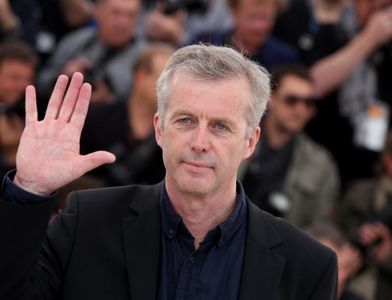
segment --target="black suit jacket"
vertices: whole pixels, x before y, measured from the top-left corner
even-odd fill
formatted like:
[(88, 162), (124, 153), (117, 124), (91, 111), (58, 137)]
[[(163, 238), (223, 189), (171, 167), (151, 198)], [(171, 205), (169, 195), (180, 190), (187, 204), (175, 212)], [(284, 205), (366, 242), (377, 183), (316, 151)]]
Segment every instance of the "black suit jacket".
[[(19, 206), (0, 200), (0, 299), (120, 299), (142, 300), (157, 299), (159, 286), (161, 235), (161, 226), (159, 200), (161, 184), (153, 186), (129, 186), (76, 192), (70, 196), (68, 208), (52, 219), (47, 228), (47, 220), (51, 207), (50, 203)], [(240, 300), (272, 299), (289, 300), (311, 299), (318, 300), (335, 299), (337, 274), (336, 257), (334, 253), (284, 221), (276, 218), (260, 210), (248, 201), (248, 223), (245, 254), (241, 281)]]

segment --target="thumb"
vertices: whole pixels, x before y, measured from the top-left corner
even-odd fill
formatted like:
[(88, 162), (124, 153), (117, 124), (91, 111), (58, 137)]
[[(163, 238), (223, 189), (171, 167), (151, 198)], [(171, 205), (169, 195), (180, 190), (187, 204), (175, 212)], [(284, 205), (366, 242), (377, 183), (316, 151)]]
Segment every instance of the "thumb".
[(85, 155), (82, 156), (82, 160), (80, 166), (82, 174), (84, 174), (104, 164), (111, 163), (113, 163), (116, 159), (115, 155), (109, 152), (105, 151), (98, 151)]

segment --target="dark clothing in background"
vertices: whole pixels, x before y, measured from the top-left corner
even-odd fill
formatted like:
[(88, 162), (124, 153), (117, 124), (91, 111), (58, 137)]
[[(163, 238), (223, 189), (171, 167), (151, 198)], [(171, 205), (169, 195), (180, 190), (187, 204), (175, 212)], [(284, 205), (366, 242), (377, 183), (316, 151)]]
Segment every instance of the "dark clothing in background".
[(284, 183), (289, 165), (290, 164), (294, 148), (294, 142), (293, 140), (280, 149), (272, 149), (269, 145), (267, 139), (269, 138), (265, 134), (261, 137), (260, 146), (252, 158), (247, 172), (243, 180), (243, 185), (249, 196), (256, 205), (262, 209), (276, 216), (282, 217), (280, 210), (279, 212), (271, 203), (270, 198), (271, 194), (275, 192), (282, 192)]
[[(256, 62), (257, 62), (271, 72), (276, 66), (287, 64), (294, 63), (298, 62), (298, 57), (297, 53), (295, 49), (289, 45), (270, 35), (266, 40), (255, 53), (244, 53), (247, 57)], [(197, 36), (193, 40), (194, 45), (201, 42), (214, 45), (221, 46), (233, 45), (232, 34), (232, 30), (224, 32), (219, 32), (203, 33)]]
[(69, 27), (66, 23), (62, 12), (57, 0), (10, 0), (10, 5), (11, 9), (20, 22), (18, 30), (12, 32), (0, 31), (0, 39), (3, 40), (9, 38), (19, 38), (26, 42), (36, 49), (40, 56), (41, 63), (44, 63), (56, 45), (56, 44), (62, 36), (74, 29)]
[(121, 101), (118, 103), (107, 105), (92, 105), (87, 116), (81, 139), (81, 153), (86, 154), (94, 151), (103, 150), (111, 152), (116, 156), (116, 162), (112, 164), (103, 165), (90, 173), (105, 181), (107, 185), (122, 185), (136, 183), (149, 184), (153, 184), (162, 180), (165, 174), (161, 149), (156, 143), (155, 137), (153, 132), (146, 140), (136, 140), (132, 133), (130, 126), (130, 121), (128, 115), (127, 101)]

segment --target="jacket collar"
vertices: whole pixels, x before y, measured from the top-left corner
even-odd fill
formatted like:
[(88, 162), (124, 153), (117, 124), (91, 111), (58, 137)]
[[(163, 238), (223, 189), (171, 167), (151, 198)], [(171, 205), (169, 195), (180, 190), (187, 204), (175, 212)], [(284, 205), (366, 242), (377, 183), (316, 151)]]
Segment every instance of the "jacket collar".
[(160, 272), (161, 234), (161, 221), (159, 205), (159, 197), (162, 183), (147, 188), (136, 195), (130, 206), (130, 209), (133, 215), (123, 219), (123, 231), (124, 249), (128, 274), (130, 295), (132, 300), (139, 300), (156, 299), (158, 294), (159, 276)]
[(245, 252), (242, 274), (240, 296), (240, 300), (249, 300), (264, 296), (267, 299), (278, 299), (278, 291), (280, 279), (285, 265), (285, 258), (279, 254), (275, 253), (274, 248), (281, 244), (280, 237), (272, 225), (269, 220), (269, 215), (258, 208), (248, 200), (248, 228)]
[[(159, 200), (162, 183), (144, 189), (136, 195), (130, 206), (132, 216), (123, 219), (123, 236), (131, 299), (136, 300), (158, 299), (160, 267), (161, 239), (161, 222)], [(274, 252), (274, 248), (281, 243), (279, 236), (270, 222), (267, 214), (259, 209), (248, 200), (248, 224), (245, 253), (243, 265), (240, 293), (240, 300), (249, 300), (263, 294), (269, 299), (278, 294), (278, 288), (285, 262), (285, 258)]]

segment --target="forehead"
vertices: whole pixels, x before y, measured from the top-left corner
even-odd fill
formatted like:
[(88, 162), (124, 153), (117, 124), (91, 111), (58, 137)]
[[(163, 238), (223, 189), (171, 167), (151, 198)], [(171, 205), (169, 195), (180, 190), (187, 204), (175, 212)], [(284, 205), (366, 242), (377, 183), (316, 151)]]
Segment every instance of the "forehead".
[(17, 59), (13, 58), (7, 58), (0, 62), (0, 71), (25, 71), (32, 72), (35, 70), (34, 65), (31, 64), (22, 60)]
[(250, 96), (250, 86), (246, 79), (241, 77), (227, 79), (211, 80), (201, 79), (194, 76), (182, 73), (177, 73), (174, 77), (172, 83), (169, 102), (167, 108), (167, 114), (176, 113), (174, 112), (186, 110), (195, 115), (211, 118), (222, 117), (234, 119), (239, 118), (244, 118), (245, 109), (248, 108)]
[(279, 7), (279, 0), (239, 0), (236, 5), (231, 8), (234, 10), (238, 10), (248, 8), (259, 8), (257, 9), (263, 8), (261, 9), (271, 8), (278, 9)]
[(123, 9), (134, 10), (139, 9), (141, 2), (138, 0), (102, 0), (102, 1), (97, 3), (98, 6), (107, 7), (119, 8)]
[(295, 92), (305, 94), (303, 93), (309, 94), (313, 93), (313, 83), (308, 80), (295, 75), (290, 74), (283, 77), (280, 82), (279, 86), (277, 88), (277, 92)]

